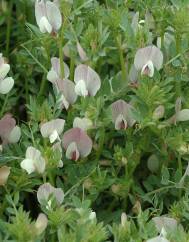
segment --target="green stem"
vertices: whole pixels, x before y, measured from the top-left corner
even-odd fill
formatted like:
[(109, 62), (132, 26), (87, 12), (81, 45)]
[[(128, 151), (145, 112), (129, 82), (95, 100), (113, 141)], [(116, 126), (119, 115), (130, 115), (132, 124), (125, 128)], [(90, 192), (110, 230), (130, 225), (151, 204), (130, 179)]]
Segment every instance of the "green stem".
[(70, 67), (70, 79), (73, 80), (74, 76), (74, 67), (75, 65), (74, 58), (73, 54), (71, 54)]
[(2, 116), (4, 112), (8, 101), (9, 93), (8, 93), (5, 98), (4, 101), (0, 114), (0, 116)]
[(9, 9), (8, 14), (7, 24), (6, 39), (6, 55), (8, 58), (9, 53), (10, 43), (10, 35), (11, 31), (12, 15), (12, 10), (13, 4), (11, 0), (9, 7), (7, 8)]
[[(181, 83), (179, 79), (178, 81), (176, 77), (175, 82), (176, 82), (175, 85), (176, 96), (178, 97), (181, 96)], [(176, 50), (177, 54), (180, 54), (181, 48), (181, 41), (180, 36), (176, 36)]]
[(121, 40), (121, 36), (119, 36), (116, 38), (117, 42), (117, 46), (119, 51), (119, 55), (121, 67), (122, 75), (122, 80), (125, 81), (126, 81), (126, 68), (123, 52)]
[(103, 127), (100, 133), (99, 144), (99, 146), (96, 157), (97, 161), (99, 159), (101, 154), (103, 150), (105, 139), (105, 130)]
[[(181, 156), (179, 153), (178, 158), (178, 168), (181, 175), (182, 173), (182, 163)], [(182, 195), (182, 189), (179, 189), (179, 199), (181, 199)]]
[(63, 44), (63, 40), (64, 34), (63, 36), (64, 32), (64, 24), (62, 27), (60, 36), (58, 40), (59, 42), (59, 53), (60, 63), (61, 77), (63, 79), (65, 75), (64, 68), (64, 63), (63, 50), (62, 46)]

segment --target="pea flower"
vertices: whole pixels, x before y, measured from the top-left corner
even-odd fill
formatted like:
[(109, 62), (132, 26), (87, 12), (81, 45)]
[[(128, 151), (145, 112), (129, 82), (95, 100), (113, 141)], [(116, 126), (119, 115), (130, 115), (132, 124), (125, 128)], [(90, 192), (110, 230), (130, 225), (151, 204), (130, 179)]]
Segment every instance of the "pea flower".
[(47, 79), (56, 87), (59, 92), (61, 92), (61, 101), (63, 105), (64, 108), (68, 110), (69, 106), (75, 103), (77, 99), (77, 95), (75, 92), (75, 86), (73, 82), (68, 79), (70, 72), (69, 74), (69, 69), (67, 65), (64, 62), (64, 79), (61, 79), (60, 62), (60, 60), (59, 59), (54, 57), (54, 58), (51, 59), (52, 67), (50, 71), (48, 72)]
[(61, 188), (57, 188), (53, 187), (50, 183), (45, 183), (39, 187), (37, 193), (37, 197), (38, 201), (41, 205), (46, 204), (47, 204), (47, 208), (49, 209), (51, 208), (52, 200), (54, 198), (57, 205), (61, 205), (64, 199), (64, 193)]
[(26, 170), (27, 173), (30, 174), (34, 172), (43, 173), (45, 171), (45, 167), (46, 165), (45, 160), (42, 156), (40, 151), (37, 149), (31, 146), (27, 148), (26, 153), (26, 157), (21, 163), (21, 168), (25, 170)]
[(156, 217), (152, 218), (152, 219), (155, 224), (157, 231), (160, 232), (163, 230), (161, 229), (165, 229), (165, 231), (169, 230), (173, 230), (177, 228), (177, 224), (178, 224), (176, 220), (175, 219), (163, 216), (159, 217)]
[(50, 143), (54, 143), (56, 140), (60, 140), (59, 135), (63, 132), (65, 121), (66, 120), (60, 119), (56, 119), (52, 120), (43, 124), (42, 124), (40, 129), (41, 133), (44, 138), (49, 138), (50, 142)]
[(12, 88), (14, 84), (14, 81), (12, 77), (6, 77), (8, 73), (10, 70), (10, 65), (6, 63), (4, 58), (3, 57), (2, 53), (0, 53), (0, 93), (3, 94), (7, 94)]
[(5, 185), (9, 176), (10, 172), (10, 167), (4, 166), (3, 165), (0, 169), (0, 186), (1, 186)]
[(48, 220), (46, 215), (42, 213), (41, 212), (38, 216), (36, 221), (34, 225), (36, 230), (38, 236), (39, 235), (43, 233), (43, 232), (46, 228), (48, 224)]
[(160, 49), (153, 45), (143, 48), (139, 49), (136, 53), (134, 60), (134, 64), (136, 69), (139, 71), (141, 71), (141, 75), (146, 75), (150, 77), (153, 77), (154, 73), (154, 67), (158, 70), (160, 70), (162, 66), (163, 62), (163, 55)]
[(88, 60), (87, 54), (86, 53), (79, 42), (77, 42), (77, 49), (79, 56), (80, 57), (83, 62), (84, 60), (84, 62)]
[(2, 142), (3, 145), (10, 143), (15, 143), (19, 141), (21, 135), (21, 131), (19, 127), (17, 126), (16, 125), (16, 121), (12, 116), (11, 114), (6, 114), (0, 121), (0, 135)]
[[(47, 79), (52, 83), (55, 84), (58, 79), (61, 79), (61, 74), (60, 59), (56, 57), (52, 57), (54, 58), (51, 58), (51, 64), (52, 66), (50, 70), (47, 75)], [(68, 78), (70, 74), (69, 68), (67, 64), (65, 63), (63, 63), (64, 67), (64, 78)]]
[(59, 9), (57, 4), (54, 2), (43, 0), (36, 0), (35, 5), (35, 14), (37, 25), (38, 25), (41, 32), (44, 33), (56, 33), (61, 28), (62, 22), (62, 17)]
[(90, 138), (82, 129), (78, 128), (72, 128), (64, 133), (62, 141), (63, 142), (63, 146), (66, 151), (66, 157), (75, 161), (76, 161), (80, 158), (78, 157), (86, 157), (91, 153), (92, 147), (92, 141)]
[(155, 237), (146, 241), (147, 242), (170, 242), (170, 241), (160, 235), (160, 236)]
[(85, 118), (82, 118), (76, 117), (73, 122), (73, 128), (79, 128), (85, 131), (87, 131), (87, 130), (92, 128), (93, 124), (91, 120), (87, 118), (83, 117)]
[(101, 85), (101, 81), (99, 75), (90, 67), (86, 65), (82, 64), (81, 64), (76, 67), (74, 77), (74, 81), (76, 85), (75, 87), (75, 91), (77, 95), (85, 97), (88, 96), (95, 96), (98, 90), (100, 89)]
[(131, 110), (133, 107), (129, 104), (124, 101), (124, 100), (119, 100), (115, 102), (111, 105), (112, 113), (112, 118), (115, 125), (115, 129), (118, 130), (123, 129), (127, 129), (128, 126), (131, 127), (134, 125), (135, 121), (131, 116)]

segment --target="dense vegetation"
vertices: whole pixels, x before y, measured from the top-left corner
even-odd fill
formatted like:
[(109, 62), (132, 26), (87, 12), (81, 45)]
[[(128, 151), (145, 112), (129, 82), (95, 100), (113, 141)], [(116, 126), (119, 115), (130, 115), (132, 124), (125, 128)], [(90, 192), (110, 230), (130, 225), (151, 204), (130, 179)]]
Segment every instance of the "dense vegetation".
[(189, 127), (189, 0), (183, 0), (57, 0), (53, 1), (39, 0), (0, 0), (0, 71), (0, 136), (1, 140), (0, 167), (0, 241), (37, 242), (41, 241), (80, 242), (101, 242), (105, 241), (124, 242), (189, 242)]

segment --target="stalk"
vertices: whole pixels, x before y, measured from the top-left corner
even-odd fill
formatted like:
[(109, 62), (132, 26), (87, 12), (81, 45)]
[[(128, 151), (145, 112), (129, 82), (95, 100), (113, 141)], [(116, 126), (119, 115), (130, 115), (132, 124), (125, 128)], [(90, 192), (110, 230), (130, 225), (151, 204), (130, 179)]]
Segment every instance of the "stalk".
[(123, 51), (121, 43), (121, 37), (120, 35), (116, 38), (117, 44), (117, 46), (119, 51), (120, 65), (121, 65), (122, 79), (124, 81), (126, 81), (126, 67), (124, 59)]
[(6, 54), (7, 58), (9, 54), (10, 42), (10, 38), (11, 28), (12, 20), (11, 15), (12, 17), (12, 11), (13, 5), (12, 1), (11, 1), (8, 8), (8, 15), (7, 24), (6, 39)]

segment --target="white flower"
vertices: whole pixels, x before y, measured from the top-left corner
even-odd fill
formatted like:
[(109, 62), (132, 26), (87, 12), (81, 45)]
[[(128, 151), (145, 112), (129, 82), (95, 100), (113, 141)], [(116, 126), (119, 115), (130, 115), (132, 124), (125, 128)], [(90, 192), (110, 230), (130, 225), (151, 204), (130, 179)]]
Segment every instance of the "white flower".
[(60, 119), (56, 119), (52, 120), (43, 124), (42, 124), (40, 129), (41, 133), (44, 138), (49, 138), (50, 142), (50, 143), (54, 143), (56, 140), (60, 140), (59, 135), (63, 132), (65, 121), (66, 120)]
[(45, 170), (45, 161), (41, 154), (41, 152), (35, 148), (30, 146), (30, 147), (27, 148), (26, 153), (26, 159), (24, 159), (21, 163), (21, 165), (22, 169), (26, 170), (29, 175), (35, 171), (39, 173), (43, 173)]
[(85, 83), (84, 80), (80, 80), (76, 83), (75, 88), (75, 92), (77, 95), (85, 97), (88, 96), (88, 91)]
[(6, 63), (5, 62), (5, 61), (1, 53), (0, 54), (0, 93), (3, 94), (7, 94), (12, 88), (14, 84), (14, 81), (12, 77), (6, 77), (10, 69), (10, 65)]
[(93, 124), (91, 120), (87, 118), (82, 118), (76, 117), (73, 122), (73, 128), (79, 128), (85, 131), (91, 128), (92, 128)]
[(40, 235), (46, 228), (48, 224), (48, 220), (46, 215), (42, 213), (41, 212), (38, 216), (36, 221), (34, 225), (38, 235)]
[(153, 45), (143, 48), (139, 49), (136, 53), (134, 61), (134, 64), (137, 71), (140, 71), (141, 69), (141, 74), (143, 75), (147, 75), (151, 78), (154, 74), (154, 68), (157, 68), (155, 69), (160, 70), (163, 64), (163, 55), (160, 49)]
[(101, 81), (99, 75), (90, 67), (86, 65), (82, 64), (81, 64), (76, 67), (74, 77), (74, 81), (76, 85), (75, 88), (75, 92), (80, 96), (86, 97), (87, 96), (95, 96), (98, 90), (100, 89), (101, 85)]
[(41, 32), (44, 33), (48, 32), (49, 33), (57, 32), (61, 27), (62, 23), (62, 17), (59, 9), (57, 4), (54, 2), (43, 0), (36, 0), (35, 5), (35, 13), (36, 21), (38, 25)]

